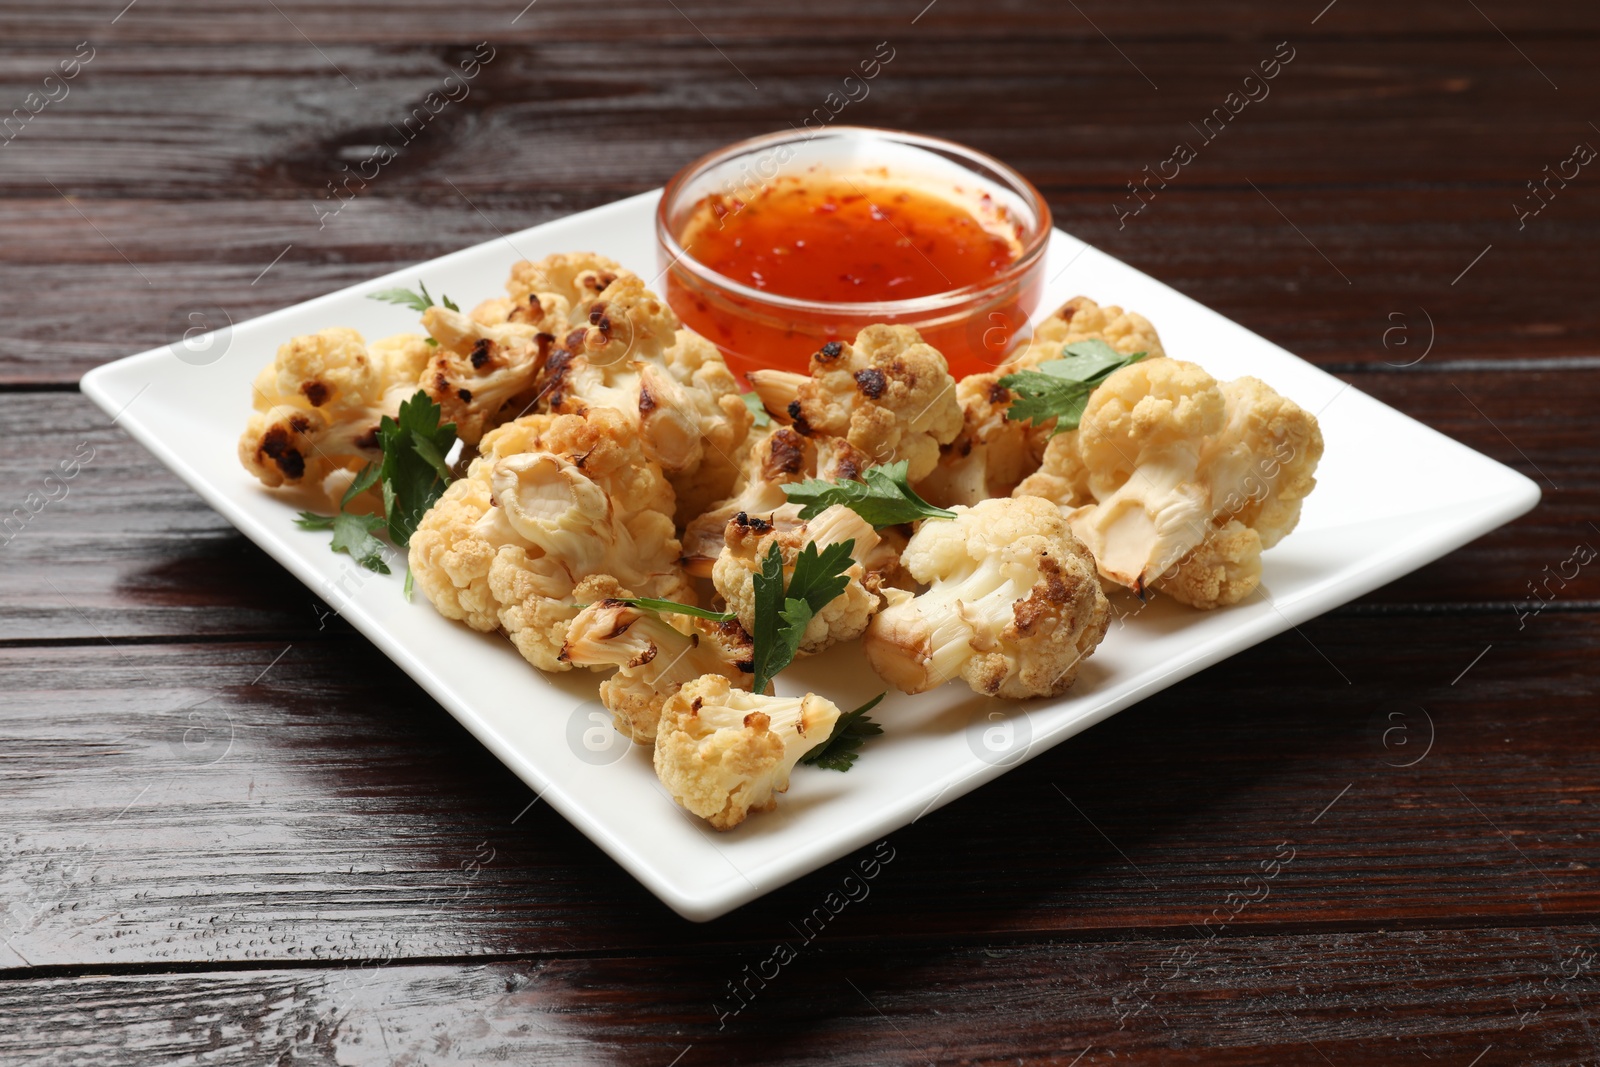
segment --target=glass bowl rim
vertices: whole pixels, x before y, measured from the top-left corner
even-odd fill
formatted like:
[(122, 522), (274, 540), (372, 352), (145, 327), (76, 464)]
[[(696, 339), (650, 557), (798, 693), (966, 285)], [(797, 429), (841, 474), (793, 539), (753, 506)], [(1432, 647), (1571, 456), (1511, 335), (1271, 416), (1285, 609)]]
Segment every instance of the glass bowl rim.
[[(986, 153), (950, 140), (906, 131), (866, 126), (843, 125), (815, 131), (797, 129), (760, 135), (732, 143), (703, 155), (680, 169), (665, 186), (655, 213), (656, 240), (669, 259), (663, 275), (682, 265), (701, 280), (724, 293), (776, 309), (815, 314), (820, 312), (852, 317), (879, 317), (901, 319), (949, 308), (980, 299), (1020, 283), (1041, 260), (1053, 231), (1053, 216), (1043, 194), (1016, 169)], [(1017, 258), (1001, 272), (984, 282), (904, 300), (861, 302), (831, 302), (785, 296), (750, 287), (705, 266), (680, 245), (666, 217), (685, 184), (728, 157), (781, 144), (844, 136), (884, 139), (947, 153), (965, 162), (976, 162), (993, 171), (1035, 210), (1037, 224)]]

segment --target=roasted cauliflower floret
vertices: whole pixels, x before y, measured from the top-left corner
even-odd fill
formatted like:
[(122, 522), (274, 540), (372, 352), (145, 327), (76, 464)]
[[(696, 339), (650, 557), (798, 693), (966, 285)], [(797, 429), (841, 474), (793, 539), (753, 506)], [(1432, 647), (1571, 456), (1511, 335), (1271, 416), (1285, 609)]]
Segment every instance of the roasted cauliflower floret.
[(1036, 496), (1051, 500), (1063, 508), (1071, 509), (1093, 501), (1088, 485), (1089, 473), (1080, 456), (1077, 444), (1077, 430), (1072, 430), (1050, 437), (1040, 466), (1034, 473), (1023, 479), (1013, 492), (1014, 496)]
[(484, 630), (502, 628), (528, 660), (546, 671), (570, 668), (559, 656), (567, 627), (582, 603), (615, 596), (651, 596), (693, 604), (693, 591), (677, 562), (680, 550), (671, 518), (674, 497), (660, 470), (644, 456), (624, 417), (598, 407), (585, 416), (528, 415), (487, 435), (466, 477), (452, 484), (425, 517), (410, 542), (410, 561), (417, 585), (442, 613)]
[(752, 813), (775, 809), (777, 793), (787, 791), (793, 767), (807, 752), (826, 741), (839, 717), (839, 709), (827, 699), (809, 693), (799, 698), (756, 695), (734, 687), (726, 676), (710, 675), (687, 683), (667, 700), (660, 717), (653, 762), (660, 781), (679, 804), (719, 830), (732, 829)]
[(682, 403), (693, 416), (702, 438), (702, 458), (693, 470), (668, 472), (678, 498), (678, 520), (681, 525), (706, 511), (713, 503), (729, 496), (749, 454), (748, 442), (754, 419), (741, 394), (740, 385), (713, 343), (687, 329), (678, 329), (672, 346), (664, 354), (665, 372), (677, 386), (674, 402)]
[(906, 459), (911, 482), (925, 478), (937, 464), (940, 446), (953, 440), (962, 427), (962, 410), (944, 357), (909, 326), (872, 325), (862, 330), (853, 343), (829, 342), (810, 358), (810, 376), (780, 371), (754, 371), (747, 375), (768, 411), (806, 435), (816, 434), (842, 438), (881, 465)]
[(863, 561), (872, 558), (880, 540), (875, 529), (853, 511), (842, 505), (833, 505), (811, 519), (776, 526), (767, 520), (741, 514), (728, 521), (724, 548), (715, 563), (713, 584), (748, 632), (755, 632), (754, 578), (774, 543), (782, 555), (785, 584), (792, 577), (796, 560), (806, 544), (815, 544), (818, 550), (849, 540), (855, 541), (850, 555), (855, 562), (846, 570), (849, 580), (844, 591), (810, 619), (798, 649), (801, 654), (814, 654), (838, 642), (852, 640), (864, 632), (872, 615), (882, 606), (882, 598), (868, 577)]
[[(606, 406), (623, 413), (632, 421), (647, 454), (673, 478), (697, 474), (708, 452), (725, 460), (724, 476), (731, 485), (734, 461), (754, 419), (714, 345), (681, 327), (672, 310), (634, 275), (623, 274), (592, 301), (573, 309), (583, 322), (558, 340), (549, 357), (541, 389), (550, 411), (580, 413), (592, 406)], [(704, 493), (692, 480), (685, 485)]]
[(956, 438), (942, 447), (936, 468), (916, 486), (918, 494), (937, 506), (973, 505), (987, 498), (1011, 495), (1018, 483), (1038, 465), (1028, 445), (1028, 425), (1006, 417), (1014, 395), (999, 383), (1000, 374), (985, 372), (964, 377), (957, 385), (957, 397), (963, 411), (963, 426)]
[(1297, 526), (1304, 499), (1316, 485), (1314, 474), (1325, 447), (1316, 418), (1255, 377), (1244, 377), (1221, 384), (1225, 405), (1225, 425), (1207, 444), (1200, 461), (1210, 477), (1215, 525), (1235, 519), (1258, 533), (1263, 550), (1273, 547)]
[(1260, 580), (1262, 543), (1256, 531), (1236, 520), (1231, 520), (1211, 534), (1153, 584), (1156, 589), (1187, 605), (1203, 609), (1211, 609), (1239, 602), (1256, 589)]
[(477, 631), (490, 632), (500, 629), (499, 604), (490, 589), (489, 572), (501, 547), (517, 552), (525, 551), (507, 525), (483, 521), (495, 511), (488, 477), (476, 470), (450, 484), (421, 521), (409, 541), (409, 565), (416, 586), (443, 617), (465, 622)]
[(756, 438), (750, 450), (733, 497), (711, 507), (687, 523), (682, 539), (685, 567), (695, 576), (709, 578), (723, 547), (725, 530), (729, 521), (739, 513), (769, 519), (782, 508), (796, 516), (800, 508), (789, 505), (781, 486), (809, 478), (816, 465), (816, 445), (791, 428), (774, 423)]
[(682, 615), (659, 615), (615, 599), (596, 602), (583, 609), (569, 626), (560, 658), (574, 666), (592, 668), (617, 667), (617, 673), (600, 684), (601, 703), (612, 712), (616, 729), (637, 743), (654, 743), (663, 703), (689, 681), (707, 675), (721, 675), (737, 688), (750, 689), (752, 682), (752, 648), (749, 636), (736, 621), (719, 623)]
[(971, 507), (956, 507), (957, 519), (924, 521), (905, 549), (901, 560), (914, 578), (930, 587), (923, 594), (890, 593), (890, 604), (871, 621), (864, 646), (871, 665), (886, 681), (907, 693), (923, 693), (959, 675), (978, 693), (1012, 699), (1058, 695), (1073, 683), (1082, 664), (1104, 638), (1109, 621), (1109, 604), (1100, 587), (1089, 552), (1071, 532), (1056, 505), (1036, 497), (990, 499)]
[[(1040, 362), (1059, 357), (1062, 346), (1084, 340), (1100, 339), (1125, 356), (1145, 351), (1150, 359), (1162, 357), (1165, 352), (1154, 326), (1143, 315), (1114, 306), (1102, 306), (1086, 296), (1077, 296), (1067, 301), (1038, 324), (1028, 347), (1007, 362), (1014, 366), (1035, 366)], [(1043, 346), (1043, 352), (1034, 352), (1035, 346)]]
[(503, 421), (525, 413), (537, 397), (537, 382), (553, 339), (532, 326), (514, 323), (486, 326), (457, 311), (434, 305), (425, 310), (422, 323), (438, 344), (419, 384), (442, 409), (442, 420), (456, 423), (459, 437), (468, 445), (476, 444), (484, 433)]
[[(1051, 444), (1044, 470), (1025, 485), (1069, 508), (1073, 530), (1091, 548), (1103, 577), (1141, 593), (1152, 584), (1185, 603), (1208, 608), (1237, 602), (1256, 588), (1260, 573), (1259, 551), (1276, 543), (1297, 524), (1303, 498), (1311, 490), (1323, 443), (1315, 418), (1256, 379), (1246, 378), (1220, 385), (1198, 365), (1164, 358), (1144, 361), (1119, 370), (1091, 394), (1075, 438)], [(1079, 504), (1085, 484), (1090, 500)]]
[(237, 448), (242, 464), (266, 486), (319, 485), (333, 471), (359, 469), (364, 463), (381, 458), (376, 433), (382, 415), (396, 416), (401, 403), (411, 397), (431, 351), (421, 336), (399, 335), (368, 344), (356, 330), (333, 328), (294, 338), (279, 348), (274, 362), (262, 370), (253, 384), (253, 412)]
[(562, 328), (569, 326), (572, 308), (593, 299), (626, 271), (613, 260), (593, 253), (557, 253), (535, 262), (521, 261), (514, 264), (505, 286), (508, 296), (486, 300), (472, 310), (472, 318), (485, 325), (497, 325), (509, 322), (535, 326), (554, 335)]

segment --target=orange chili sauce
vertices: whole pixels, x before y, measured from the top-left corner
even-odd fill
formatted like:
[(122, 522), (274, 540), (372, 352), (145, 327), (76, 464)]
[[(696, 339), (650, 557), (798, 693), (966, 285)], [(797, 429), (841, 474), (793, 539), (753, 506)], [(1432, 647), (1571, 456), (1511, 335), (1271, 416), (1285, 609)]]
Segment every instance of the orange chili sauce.
[[(766, 294), (832, 304), (852, 304), (907, 300), (991, 282), (1014, 263), (1022, 246), (997, 208), (987, 223), (961, 202), (908, 186), (818, 176), (778, 178), (746, 197), (711, 196), (697, 204), (678, 238), (690, 257), (716, 273)], [(851, 340), (861, 327), (883, 319), (830, 313), (752, 314), (749, 302), (733, 294), (696, 292), (673, 272), (668, 273), (668, 300), (685, 324), (718, 344), (736, 372), (766, 366), (805, 372), (810, 355), (828, 340)], [(993, 332), (997, 314), (1019, 328), (1032, 308), (986, 308), (980, 317), (923, 329), (924, 339), (944, 353), (956, 377), (992, 366), (1004, 357), (1012, 330)]]

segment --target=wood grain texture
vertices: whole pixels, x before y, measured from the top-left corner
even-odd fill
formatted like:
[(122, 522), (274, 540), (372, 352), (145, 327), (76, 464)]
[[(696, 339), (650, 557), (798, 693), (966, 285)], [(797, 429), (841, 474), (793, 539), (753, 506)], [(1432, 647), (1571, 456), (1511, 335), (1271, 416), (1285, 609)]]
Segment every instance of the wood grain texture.
[[(1441, 922), (1523, 924), (1600, 919), (1600, 822), (1592, 644), (1600, 614), (1547, 614), (1520, 632), (1511, 617), (1326, 617), (1249, 651), (1124, 713), (891, 837), (897, 856), (874, 884), (874, 896), (830, 926), (830, 938), (899, 941), (1173, 933), (1222, 922), (1228, 932), (1416, 928)], [(680, 921), (550, 810), (518, 781), (361, 638), (250, 644), (72, 646), (0, 649), (0, 691), (7, 694), (0, 772), (7, 784), (0, 888), (26, 906), (13, 914), (5, 943), (31, 965), (229, 963), (614, 951), (768, 941), (853, 869), (844, 860), (706, 927)], [(1232, 918), (1233, 892), (1260, 894), (1259, 873), (1281, 844), (1294, 854), (1263, 898)]]
[[(254, 13), (293, 38), (231, 50), (204, 43), (103, 48), (62, 98), (29, 121), (6, 146), (0, 177), (0, 225), (16, 238), (0, 251), (0, 292), (27, 343), (0, 352), (0, 381), (73, 381), (93, 365), (172, 338), (174, 313), (201, 303), (224, 306), (237, 321), (478, 241), (659, 185), (687, 161), (729, 140), (802, 123), (879, 40), (844, 19), (820, 42), (761, 34), (735, 51), (768, 83), (757, 90), (704, 38), (651, 34), (664, 6), (607, 19), (607, 29), (555, 44), (503, 41), (463, 98), (407, 142), (396, 129), (471, 51), (471, 36), (434, 46), (308, 44), (266, 7)], [(1008, 44), (1001, 64), (962, 35), (923, 34), (922, 22), (841, 121), (905, 126), (966, 141), (1009, 160), (1042, 187), (1064, 227), (1312, 360), (1379, 362), (1390, 313), (1430, 313), (1447, 348), (1503, 358), (1594, 354), (1596, 291), (1587, 273), (1549, 269), (1584, 257), (1600, 230), (1600, 201), (1583, 179), (1553, 191), (1549, 207), (1519, 223), (1517, 204), (1536, 205), (1527, 187), (1594, 135), (1582, 103), (1599, 89), (1582, 32), (1539, 41), (1537, 70), (1486, 24), (1476, 35), (1421, 39), (1334, 36), (1300, 42), (1270, 91), (1208, 144), (1196, 128), (1275, 47), (1276, 36), (1142, 43), (1137, 68), (1096, 34), (1036, 32)], [(328, 189), (380, 143), (399, 145), (399, 155), (325, 228), (317, 220), (335, 204)], [(44, 47), (13, 56), (0, 83), (20, 104), (60, 56)], [(1170, 184), (1130, 192), (1182, 142), (1199, 154)], [(1494, 250), (1460, 282), (1451, 284), (1491, 244)], [(1228, 249), (1228, 270), (1217, 271), (1213, 249)], [(1567, 86), (1555, 93), (1538, 68)]]
[[(829, 931), (808, 945), (788, 933), (796, 957), (782, 967), (767, 963), (776, 946), (675, 955), (301, 969), (175, 975), (93, 975), (0, 982), (0, 1055), (42, 1065), (88, 1062), (108, 1056), (200, 1063), (478, 1064), (505, 1060), (530, 1064), (821, 1064), (875, 1066), (904, 1063), (1237, 1064), (1264, 1067), (1325, 1062), (1350, 1067), (1472, 1062), (1557, 1067), (1593, 1062), (1592, 980), (1578, 968), (1599, 949), (1593, 927), (1556, 925), (1540, 930), (1494, 929), (1105, 942), (1068, 939), (1043, 943), (870, 948), (835, 944)], [(750, 991), (741, 1011), (727, 987), (742, 980)]]
[(1193, 38), (1222, 41), (1253, 37), (1274, 39), (1293, 30), (1310, 37), (1495, 37), (1494, 25), (1544, 41), (1600, 33), (1600, 14), (1582, 0), (1549, 0), (1525, 6), (1497, 0), (1479, 6), (1492, 23), (1468, 6), (1415, 7), (1372, 0), (1343, 0), (1331, 11), (1316, 3), (1287, 5), (1266, 0), (1222, 0), (1202, 7), (1179, 0), (1154, 0), (1134, 6), (1110, 0), (1083, 0), (1066, 8), (1025, 0), (916, 2), (827, 0), (797, 10), (754, 0), (693, 0), (665, 6), (645, 0), (621, 0), (608, 6), (600, 19), (589, 9), (557, 4), (526, 5), (498, 0), (470, 0), (445, 10), (421, 0), (359, 0), (332, 6), (309, 0), (281, 0), (268, 7), (241, 0), (143, 0), (125, 16), (91, 0), (71, 0), (46, 6), (14, 4), (0, 12), (0, 30), (19, 43), (52, 42), (96, 30), (110, 40), (149, 47), (172, 43), (306, 43), (301, 32), (323, 45), (344, 43), (431, 44), (491, 31), (522, 42), (622, 39), (705, 42), (695, 27), (718, 43), (796, 39), (813, 41), (820, 52), (842, 37), (879, 36), (896, 30), (1008, 48), (1043, 35), (1103, 41), (1095, 27), (1119, 38)]

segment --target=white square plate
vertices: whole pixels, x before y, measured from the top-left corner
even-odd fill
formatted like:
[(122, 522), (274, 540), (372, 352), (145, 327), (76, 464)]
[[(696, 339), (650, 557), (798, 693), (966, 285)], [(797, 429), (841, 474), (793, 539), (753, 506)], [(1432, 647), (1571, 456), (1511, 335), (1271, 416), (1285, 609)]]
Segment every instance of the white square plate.
[[(1195, 612), (1159, 599), (1144, 611), (1132, 600), (1066, 698), (1018, 706), (978, 698), (959, 681), (918, 698), (890, 695), (874, 715), (886, 727), (848, 775), (801, 766), (777, 809), (723, 835), (710, 830), (671, 803), (650, 769), (649, 753), (610, 733), (589, 672), (542, 676), (499, 636), (481, 635), (437, 615), (424, 599), (403, 600), (400, 575), (374, 576), (329, 550), (328, 534), (299, 531), (291, 503), (258, 485), (236, 460), (236, 442), (250, 410), (250, 383), (285, 339), (334, 325), (355, 327), (370, 339), (419, 328), (412, 312), (365, 298), (378, 289), (423, 283), (467, 306), (500, 291), (513, 261), (589, 249), (612, 257), (649, 279), (656, 275), (651, 219), (660, 193), (649, 193), (492, 241), (232, 327), (221, 357), (198, 366), (161, 347), (94, 370), (82, 380), (83, 391), (223, 515), (364, 633), (545, 799), (679, 914), (696, 921), (712, 919), (896, 829), (1154, 692), (1431, 561), (1534, 507), (1540, 492), (1531, 480), (1408, 418), (1169, 288), (1059, 230), (1050, 246), (1045, 311), (1076, 293), (1141, 311), (1156, 325), (1171, 356), (1197, 361), (1220, 379), (1255, 374), (1320, 417), (1327, 449), (1298, 529), (1265, 557), (1263, 595), (1216, 613)], [(884, 688), (854, 645), (797, 663), (778, 684), (781, 691), (813, 689), (848, 709)]]

